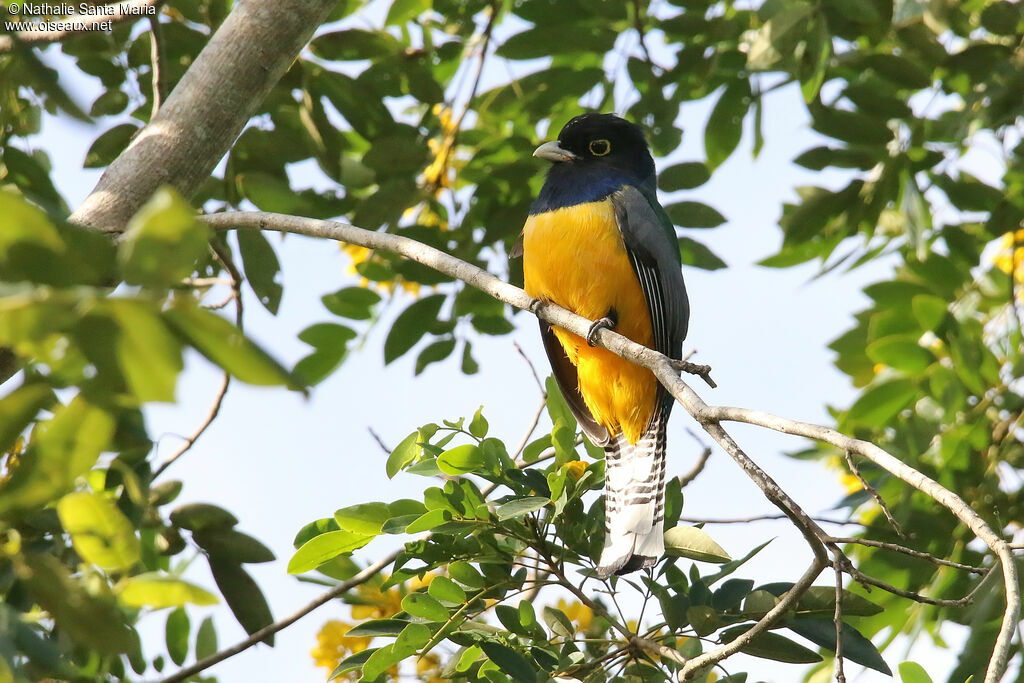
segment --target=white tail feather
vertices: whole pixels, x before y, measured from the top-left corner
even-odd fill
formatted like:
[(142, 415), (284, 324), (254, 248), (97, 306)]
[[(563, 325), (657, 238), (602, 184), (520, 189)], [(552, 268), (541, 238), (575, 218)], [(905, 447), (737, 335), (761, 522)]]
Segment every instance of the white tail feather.
[(606, 447), (605, 500), (605, 544), (599, 561), (598, 572), (604, 576), (614, 573), (625, 573), (653, 565), (664, 552), (663, 522), (664, 512), (665, 439), (665, 421), (656, 418), (641, 439), (635, 444), (629, 444), (621, 433)]

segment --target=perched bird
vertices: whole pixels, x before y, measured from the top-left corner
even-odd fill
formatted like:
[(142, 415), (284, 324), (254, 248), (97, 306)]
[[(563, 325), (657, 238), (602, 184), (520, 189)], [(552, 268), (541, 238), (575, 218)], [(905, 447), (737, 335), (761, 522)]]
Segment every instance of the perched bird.
[(534, 298), (555, 303), (595, 322), (586, 339), (540, 320), (542, 338), (558, 386), (588, 439), (605, 450), (605, 541), (598, 568), (601, 575), (622, 574), (653, 565), (663, 553), (666, 428), (673, 400), (650, 372), (592, 343), (598, 328), (608, 327), (636, 342), (679, 360), (690, 314), (674, 227), (656, 198), (656, 170), (641, 128), (615, 115), (590, 113), (575, 117), (562, 128), (557, 140), (540, 145), (533, 155), (553, 162), (541, 191), (531, 207), (522, 240), (525, 289)]

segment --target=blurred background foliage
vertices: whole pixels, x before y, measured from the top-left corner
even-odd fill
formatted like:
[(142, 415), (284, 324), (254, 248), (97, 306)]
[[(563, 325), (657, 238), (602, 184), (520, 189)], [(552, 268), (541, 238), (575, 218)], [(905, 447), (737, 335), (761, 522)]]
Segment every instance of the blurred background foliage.
[[(793, 153), (794, 162), (810, 170), (842, 169), (841, 184), (804, 187), (780, 219), (781, 247), (762, 264), (779, 269), (816, 261), (822, 273), (885, 259), (893, 274), (864, 290), (872, 302), (832, 345), (838, 366), (862, 392), (852, 405), (832, 407), (838, 429), (880, 445), (963, 497), (994, 528), (1010, 536), (1022, 527), (1024, 252), (1024, 148), (1021, 144), (1024, 82), (1024, 10), (1014, 1), (767, 0), (763, 3), (592, 0), (398, 0), (370, 5), (344, 0), (276, 86), (192, 204), (210, 211), (253, 209), (344, 220), (420, 240), (520, 283), (521, 266), (506, 258), (542, 179), (530, 152), (581, 109), (616, 110), (643, 126), (658, 158), (677, 150), (681, 107), (708, 97), (714, 103), (702, 132), (705, 156), (659, 164), (665, 208), (678, 226), (684, 268), (718, 269), (727, 263), (701, 243), (700, 231), (724, 223), (729, 206), (712, 207), (674, 194), (700, 187), (748, 134), (756, 156), (763, 143), (764, 95), (796, 82), (814, 129), (830, 142)], [(209, 604), (216, 596), (179, 578), (198, 548), (210, 563), (220, 594), (249, 633), (272, 621), (265, 601), (243, 565), (273, 558), (261, 542), (238, 530), (232, 513), (213, 506), (171, 508), (181, 483), (160, 479), (139, 406), (173, 399), (183, 349), (192, 347), (242, 382), (303, 387), (321, 381), (357, 352), (387, 305), (403, 307), (385, 337), (385, 360), (416, 354), (415, 371), (445, 361), (452, 372), (476, 373), (473, 343), (513, 330), (513, 313), (474, 289), (389, 254), (346, 245), (358, 283), (323, 297), (326, 321), (299, 335), (312, 349), (294, 368), (285, 369), (204, 304), (216, 283), (250, 287), (268, 311), (277, 312), (284, 285), (272, 239), (260, 234), (211, 235), (191, 218), (189, 203), (166, 190), (153, 198), (117, 244), (64, 223), (70, 208), (51, 180), (55, 159), (31, 143), (45, 112), (89, 123), (96, 131), (84, 167), (103, 168), (122, 151), (154, 111), (153, 54), (159, 54), (160, 92), (172, 89), (231, 8), (226, 0), (167, 0), (154, 18), (121, 23), (111, 32), (76, 35), (55, 46), (10, 44), (0, 56), (0, 280), (0, 341), (4, 365), (19, 369), (0, 398), (0, 592), (0, 681), (57, 677), (117, 680), (215, 651), (216, 635), (205, 621), (192, 639), (186, 604)], [(965, 564), (989, 567), (994, 560), (936, 503), (864, 462), (860, 472), (887, 502), (894, 526), (855, 477), (842, 505), (872, 539), (902, 543)], [(882, 648), (898, 635), (937, 640), (946, 620), (970, 626), (952, 682), (984, 669), (1001, 615), (999, 582), (987, 582), (971, 605), (958, 609), (916, 604), (878, 590), (870, 596), (884, 610), (859, 617), (858, 630)], [(979, 576), (871, 548), (849, 548), (862, 571), (903, 589), (952, 600), (978, 587)], [(133, 627), (140, 613), (170, 607), (164, 646), (142, 648)], [(545, 658), (491, 645), (481, 652), (504, 668), (556, 666)], [(105, 90), (95, 101), (79, 106), (64, 85), (75, 78), (99, 81)], [(842, 454), (820, 446), (793, 455), (845, 470)], [(734, 584), (725, 612), (756, 590)], [(970, 156), (985, 155), (985, 177), (967, 172)], [(808, 676), (823, 681), (827, 660)], [(525, 643), (532, 627), (519, 621)]]

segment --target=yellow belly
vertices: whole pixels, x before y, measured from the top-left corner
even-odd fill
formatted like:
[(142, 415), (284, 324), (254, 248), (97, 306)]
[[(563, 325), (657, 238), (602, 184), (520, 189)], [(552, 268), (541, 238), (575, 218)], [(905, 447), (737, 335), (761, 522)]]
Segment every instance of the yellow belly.
[[(611, 200), (603, 200), (530, 216), (524, 228), (524, 288), (534, 298), (550, 301), (594, 321), (614, 309), (618, 316), (617, 332), (644, 346), (652, 347), (651, 323), (644, 295), (630, 263), (616, 224)], [(579, 388), (585, 403), (596, 420), (614, 435), (621, 431), (631, 443), (636, 443), (646, 428), (655, 408), (657, 381), (651, 373), (602, 348), (590, 347), (583, 338), (555, 326), (554, 332), (578, 371)]]

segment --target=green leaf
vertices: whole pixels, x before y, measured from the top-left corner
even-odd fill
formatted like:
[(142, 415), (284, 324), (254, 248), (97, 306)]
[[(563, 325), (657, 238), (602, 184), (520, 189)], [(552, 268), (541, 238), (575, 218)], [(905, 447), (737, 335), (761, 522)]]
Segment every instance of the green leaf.
[(218, 651), (216, 629), (211, 615), (203, 620), (198, 630), (195, 643), (195, 655), (197, 660), (202, 660)]
[(435, 599), (424, 593), (411, 593), (402, 598), (402, 609), (411, 615), (425, 619), (429, 621), (442, 622), (447, 621), (449, 614), (448, 609)]
[(211, 312), (200, 308), (193, 303), (181, 303), (176, 299), (176, 305), (163, 312), (164, 320), (197, 350), (211, 361), (244, 382), (256, 385), (285, 385), (293, 389), (301, 388), (296, 379), (285, 369), (245, 336), (239, 329), (226, 320)]
[(111, 314), (118, 324), (118, 334), (115, 343), (119, 365), (128, 384), (141, 402), (155, 401), (174, 402), (177, 379), (183, 368), (181, 352), (182, 344), (160, 318), (158, 309), (147, 302), (113, 298), (106, 301), (104, 308), (109, 308)]
[(428, 587), (428, 594), (440, 601), (456, 604), (461, 606), (466, 600), (466, 592), (452, 580), (444, 576), (438, 576), (433, 579)]
[(547, 624), (552, 633), (568, 638), (572, 638), (575, 632), (575, 628), (566, 614), (560, 610), (548, 606), (544, 606), (542, 612), (545, 623)]
[(37, 425), (27, 450), (19, 456), (18, 466), (8, 478), (0, 484), (0, 518), (12, 511), (40, 507), (72, 488), (77, 477), (86, 473), (94, 464), (113, 436), (115, 428), (114, 418), (105, 411), (91, 404), (79, 395), (67, 405), (56, 409), (53, 418)]
[(217, 604), (218, 598), (208, 591), (173, 576), (157, 572), (152, 572), (138, 575), (124, 579), (118, 586), (118, 598), (121, 603), (129, 607), (140, 608), (161, 609), (169, 607), (180, 607), (189, 603), (202, 606)]
[(411, 623), (407, 619), (387, 618), (384, 619), (376, 619), (363, 622), (356, 625), (346, 633), (346, 637), (371, 637), (386, 636), (384, 637), (396, 636), (400, 633)]
[(738, 145), (742, 136), (743, 119), (748, 110), (751, 93), (749, 79), (740, 78), (729, 82), (723, 91), (711, 112), (704, 133), (705, 150), (709, 169), (713, 170), (729, 157)]
[(916, 382), (909, 379), (892, 379), (874, 385), (867, 389), (853, 405), (848, 412), (846, 418), (850, 423), (861, 423), (876, 427), (880, 427), (884, 425), (912, 402), (917, 395), (918, 391)]
[(440, 454), (437, 458), (437, 466), (444, 473), (450, 475), (460, 475), (481, 470), (485, 463), (483, 452), (476, 444), (467, 444), (450, 449)]
[(364, 287), (347, 287), (330, 294), (324, 295), (321, 300), (327, 310), (335, 315), (351, 319), (361, 320), (370, 319), (373, 315), (373, 307), (380, 302), (380, 296), (372, 290)]
[(536, 496), (532, 497), (519, 498), (503, 504), (496, 509), (496, 514), (499, 521), (520, 517), (540, 509), (546, 506), (550, 502), (549, 498), (541, 496)]
[(92, 144), (87, 153), (83, 164), (83, 168), (101, 168), (109, 165), (128, 145), (132, 138), (139, 129), (139, 125), (126, 123), (117, 125), (101, 134)]
[(493, 641), (482, 641), (478, 644), (490, 660), (499, 667), (502, 672), (510, 676), (514, 681), (521, 682), (535, 681), (537, 672), (527, 659), (511, 648)]
[(665, 207), (666, 212), (674, 224), (683, 228), (713, 228), (723, 223), (727, 220), (715, 209), (703, 203), (694, 201), (683, 201)]
[(933, 683), (932, 679), (921, 665), (912, 661), (906, 661), (899, 664), (898, 669), (901, 679), (901, 683)]
[[(788, 663), (813, 663), (821, 661), (822, 657), (815, 652), (778, 634), (770, 632), (764, 632), (753, 638), (750, 643), (740, 649), (740, 652), (757, 657)], [(731, 642), (750, 629), (753, 625), (743, 625), (726, 629), (721, 633), (722, 643)]]
[[(873, 644), (855, 629), (843, 622), (840, 632), (843, 654), (846, 659), (891, 676), (891, 671)], [(794, 618), (784, 620), (784, 624), (790, 630), (824, 648), (834, 652), (836, 647), (835, 623), (830, 619), (816, 619)]]
[[(834, 587), (826, 586), (811, 586), (798, 600), (796, 611), (801, 617), (820, 614), (824, 616), (834, 615), (836, 599)], [(883, 608), (861, 596), (846, 590), (842, 590), (842, 613), (846, 616), (872, 616), (884, 612)]]
[(234, 529), (213, 527), (198, 530), (193, 532), (193, 540), (209, 555), (240, 563), (260, 563), (273, 561), (275, 557), (274, 553), (265, 545), (255, 538)]
[(132, 284), (161, 287), (175, 284), (193, 273), (197, 261), (206, 256), (210, 234), (209, 228), (196, 219), (195, 211), (173, 188), (166, 186), (157, 190), (130, 220), (118, 245), (118, 256), (125, 280)]
[(349, 553), (364, 546), (374, 538), (377, 534), (364, 534), (343, 530), (327, 532), (313, 537), (299, 548), (288, 563), (287, 571), (291, 574), (301, 574), (312, 570), (337, 556)]
[(432, 343), (425, 347), (420, 353), (417, 358), (414, 370), (414, 375), (419, 375), (429, 365), (446, 359), (454, 350), (456, 342), (455, 339), (450, 337)]
[(361, 669), (366, 662), (379, 648), (368, 648), (349, 657), (342, 661), (329, 675), (328, 680), (334, 680), (346, 673), (357, 669)]
[(165, 641), (170, 658), (176, 665), (181, 666), (187, 657), (189, 649), (190, 621), (186, 611), (180, 607), (171, 611), (168, 615), (165, 627)]
[(385, 364), (392, 362), (410, 350), (422, 337), (434, 323), (446, 298), (442, 293), (423, 298), (413, 303), (397, 317), (384, 343), (384, 354)]
[(433, 509), (423, 514), (407, 526), (405, 533), (412, 534), (430, 530), (448, 521), (445, 516), (446, 511), (443, 509)]
[(52, 389), (44, 383), (22, 385), (0, 400), (0, 453), (5, 453), (11, 450), (20, 434), (32, 423), (39, 411), (53, 403), (54, 397)]
[(926, 294), (918, 294), (912, 298), (912, 309), (915, 318), (923, 330), (929, 331), (935, 329), (944, 318), (947, 311), (948, 303), (942, 298)]
[(448, 565), (448, 575), (460, 583), (471, 588), (482, 588), (486, 586), (486, 581), (477, 569), (467, 562), (461, 561), (453, 562)]
[(237, 525), (238, 519), (230, 512), (216, 505), (204, 503), (193, 503), (181, 506), (170, 513), (170, 521), (176, 526), (187, 529), (193, 532), (209, 528), (229, 528)]
[(483, 407), (481, 406), (476, 412), (469, 426), (469, 430), (472, 435), (478, 438), (482, 438), (487, 435), (489, 426), (488, 422), (482, 413)]
[(506, 38), (496, 51), (497, 56), (513, 60), (523, 60), (547, 57), (558, 54), (585, 53), (604, 53), (613, 47), (618, 34), (611, 27), (594, 23), (588, 24), (580, 23), (573, 26), (573, 41), (565, 40), (565, 27), (555, 24), (540, 24)]
[(102, 654), (115, 655), (129, 651), (137, 642), (132, 630), (125, 622), (123, 613), (117, 605), (104, 582), (92, 582), (89, 589), (69, 575), (68, 571), (55, 556), (27, 552), (21, 555), (18, 579), (23, 582), (34, 599), (48, 614), (71, 640), (79, 646), (94, 649)]
[[(358, 29), (349, 29), (321, 34), (309, 46), (317, 57), (332, 61), (351, 61), (377, 58), (397, 53), (402, 49), (402, 44), (389, 34), (383, 31), (377, 32)], [(367, 677), (371, 680), (376, 677)]]
[(936, 359), (932, 353), (918, 344), (916, 340), (901, 335), (894, 335), (879, 339), (869, 344), (866, 349), (867, 356), (873, 361), (913, 375), (918, 375), (924, 372)]
[[(243, 629), (250, 635), (273, 623), (273, 617), (264, 595), (254, 580), (239, 564), (210, 557), (209, 564), (216, 583), (232, 612)], [(274, 635), (270, 634), (261, 641), (272, 647), (274, 640)]]
[(671, 192), (699, 187), (707, 182), (710, 178), (710, 173), (706, 165), (700, 162), (685, 162), (663, 169), (658, 175), (658, 187), (665, 192)]
[(380, 502), (374, 502), (349, 506), (338, 510), (334, 513), (334, 517), (340, 529), (362, 535), (376, 535), (380, 533), (384, 523), (393, 516), (387, 504)]
[(99, 494), (81, 491), (65, 495), (57, 504), (57, 513), (62, 525), (71, 538), (74, 549), (82, 559), (108, 571), (127, 570), (141, 559), (141, 545), (132, 524), (114, 504)]
[(570, 409), (561, 392), (553, 375), (545, 379), (546, 399), (546, 407), (552, 422), (554, 425), (561, 424), (565, 425), (575, 432), (577, 423)]
[(701, 529), (689, 526), (677, 526), (665, 531), (665, 538), (666, 554), (672, 556), (680, 556), (699, 561), (721, 564), (731, 561), (731, 557)]
[(393, 478), (397, 473), (403, 469), (420, 455), (422, 449), (419, 443), (419, 432), (413, 432), (400, 442), (390, 453), (386, 463), (386, 472), (389, 479)]
[(265, 308), (273, 314), (277, 314), (283, 293), (283, 288), (279, 281), (280, 277), (280, 263), (272, 246), (262, 232), (254, 230), (237, 230), (237, 237), (245, 275), (247, 281), (258, 299)]

